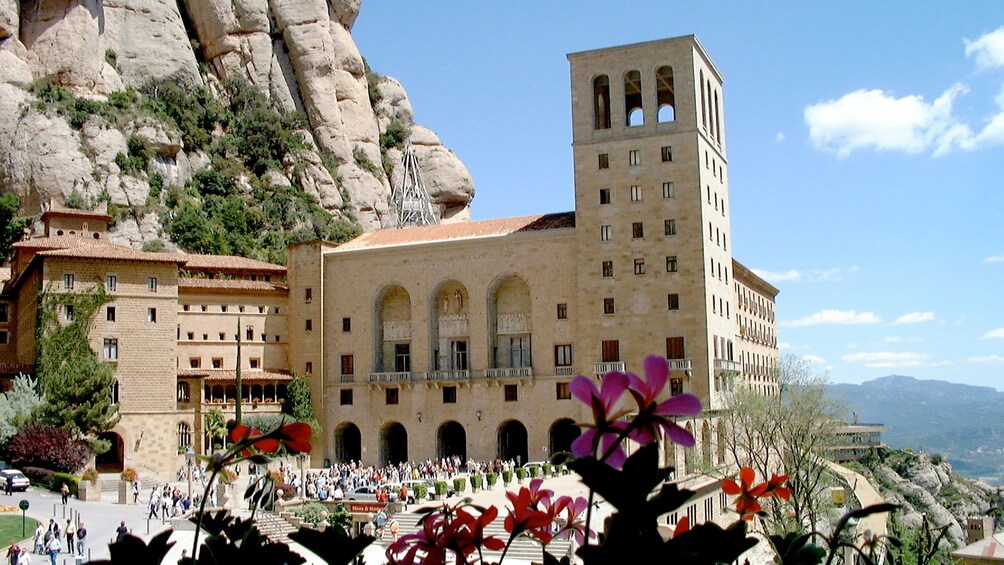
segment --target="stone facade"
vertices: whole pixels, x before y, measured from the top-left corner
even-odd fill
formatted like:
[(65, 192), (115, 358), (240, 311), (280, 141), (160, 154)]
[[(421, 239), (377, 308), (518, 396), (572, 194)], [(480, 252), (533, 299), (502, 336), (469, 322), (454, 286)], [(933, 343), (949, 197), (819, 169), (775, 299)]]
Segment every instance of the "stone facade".
[(116, 276), (115, 321), (101, 318), (92, 329), (92, 344), (99, 353), (106, 337), (120, 338), (116, 368), (123, 419), (114, 431), (120, 441), (119, 463), (172, 474), (182, 463), (181, 448), (207, 449), (202, 416), (213, 408), (234, 415), (238, 344), (245, 414), (278, 411), (291, 374), (303, 375), (311, 386), (315, 411), (325, 431), (312, 454), (312, 465), (349, 459), (371, 464), (457, 455), (465, 458), (539, 461), (568, 448), (589, 411), (570, 396), (568, 385), (575, 374), (598, 375), (610, 370), (640, 371), (646, 354), (665, 355), (672, 366), (670, 394), (693, 392), (708, 409), (700, 419), (682, 422), (698, 439), (695, 451), (664, 447), (664, 462), (677, 466), (677, 479), (698, 481), (700, 464), (724, 463), (724, 428), (714, 416), (724, 405), (724, 393), (741, 381), (768, 393), (775, 391), (777, 358), (774, 301), (778, 291), (733, 259), (730, 249), (730, 203), (720, 74), (694, 36), (570, 54), (576, 211), (373, 232), (342, 245), (310, 241), (289, 247), (287, 268), (236, 257), (145, 253), (103, 242), (101, 219), (89, 213), (49, 214), (46, 234), (18, 244), (0, 299), (9, 314), (0, 323), (9, 340), (0, 344), (0, 373), (13, 374), (14, 363), (34, 363), (35, 294), (70, 271), (84, 285)]

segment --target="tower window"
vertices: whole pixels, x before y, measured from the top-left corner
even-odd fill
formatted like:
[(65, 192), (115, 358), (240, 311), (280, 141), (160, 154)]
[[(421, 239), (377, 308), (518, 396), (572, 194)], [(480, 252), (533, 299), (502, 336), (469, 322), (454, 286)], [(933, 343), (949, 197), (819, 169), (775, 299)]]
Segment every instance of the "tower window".
[(665, 236), (672, 236), (676, 235), (676, 223), (675, 219), (665, 219), (664, 224)]
[(661, 158), (662, 162), (671, 162), (673, 159), (672, 150), (672, 146), (662, 146), (661, 149)]
[(602, 154), (598, 154), (598, 169), (609, 169), (609, 154), (605, 153), (600, 153)]
[(602, 225), (600, 227), (601, 237), (601, 241), (611, 241), (611, 225)]
[(611, 202), (611, 189), (607, 188), (599, 189), (599, 202), (601, 205), (610, 204)]
[(644, 124), (644, 116), (642, 94), (642, 84), (640, 71), (635, 70), (625, 72), (624, 79), (625, 107), (626, 117), (625, 125), (630, 127), (633, 126), (639, 126)]
[(641, 275), (645, 274), (645, 263), (644, 259), (640, 258), (636, 258), (634, 261), (634, 275)]
[(594, 129), (609, 129), (611, 126), (610, 113), (610, 89), (609, 78), (605, 75), (600, 75), (594, 79), (593, 84), (594, 118)]
[(672, 273), (678, 272), (678, 265), (677, 256), (666, 256), (666, 271)]
[(662, 186), (663, 197), (664, 199), (675, 198), (675, 186), (673, 182), (664, 182)]
[(602, 261), (602, 276), (608, 278), (613, 276), (613, 261)]
[(563, 320), (568, 318), (568, 314), (567, 303), (558, 303), (557, 306), (557, 319)]
[(633, 222), (632, 225), (632, 239), (640, 239), (644, 237), (644, 230), (642, 222)]
[(675, 121), (675, 90), (673, 74), (673, 69), (669, 66), (663, 66), (656, 70), (656, 99), (658, 111), (657, 121), (661, 123)]
[(630, 186), (630, 197), (631, 201), (642, 201), (642, 191), (641, 186), (633, 185), (635, 186)]
[(668, 300), (668, 310), (678, 310), (680, 307), (679, 294), (675, 293), (667, 294)]
[(629, 166), (635, 166), (640, 165), (640, 155), (639, 150), (629, 150)]
[(615, 305), (614, 298), (608, 297), (603, 299), (603, 314), (615, 314)]

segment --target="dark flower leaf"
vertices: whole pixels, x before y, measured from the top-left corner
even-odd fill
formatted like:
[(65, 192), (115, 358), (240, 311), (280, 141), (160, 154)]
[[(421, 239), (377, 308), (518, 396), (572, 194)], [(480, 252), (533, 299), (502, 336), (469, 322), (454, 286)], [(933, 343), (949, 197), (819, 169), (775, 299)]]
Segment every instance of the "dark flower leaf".
[(659, 493), (648, 500), (648, 510), (652, 516), (659, 516), (673, 511), (681, 507), (696, 494), (694, 491), (679, 488), (676, 484), (664, 484)]
[(289, 534), (289, 538), (305, 547), (330, 565), (347, 565), (353, 562), (355, 558), (359, 554), (376, 539), (371, 536), (363, 535), (353, 538), (348, 535), (342, 528), (335, 526), (326, 528), (323, 532), (307, 528), (302, 528), (296, 532)]
[(110, 560), (93, 561), (89, 562), (96, 565), (121, 565), (139, 563), (145, 563), (158, 564), (162, 562), (167, 553), (176, 542), (167, 542), (173, 532), (169, 529), (154, 536), (148, 544), (138, 537), (130, 534), (124, 535), (120, 541), (109, 544)]
[[(899, 505), (888, 503), (881, 503), (850, 511), (844, 514), (838, 521), (834, 528), (834, 532), (832, 540), (836, 540), (840, 538), (841, 533), (851, 518), (860, 519), (873, 514), (893, 511), (899, 508)], [(831, 549), (832, 551), (834, 541), (831, 541)]]
[(780, 559), (781, 565), (817, 565), (823, 561), (826, 556), (826, 550), (818, 546), (808, 543), (812, 535), (795, 532), (790, 532), (782, 536), (776, 534), (769, 537), (775, 548)]
[(570, 560), (568, 556), (563, 556), (560, 560), (555, 557), (547, 551), (543, 551), (543, 561), (544, 565), (570, 565)]
[(684, 533), (666, 542), (660, 552), (662, 556), (660, 562), (685, 563), (692, 565), (716, 565), (720, 563), (732, 563), (743, 553), (755, 546), (759, 540), (747, 536), (747, 522), (740, 521), (725, 529), (712, 522), (700, 524)]

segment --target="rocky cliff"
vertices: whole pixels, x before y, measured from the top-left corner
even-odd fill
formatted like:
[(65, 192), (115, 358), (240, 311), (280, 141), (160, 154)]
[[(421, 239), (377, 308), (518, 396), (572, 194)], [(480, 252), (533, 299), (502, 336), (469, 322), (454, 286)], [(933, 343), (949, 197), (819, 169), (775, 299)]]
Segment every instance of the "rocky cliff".
[[(166, 232), (179, 210), (164, 202), (172, 187), (187, 187), (201, 170), (221, 170), (237, 194), (248, 197), (263, 185), (295, 190), (334, 217), (349, 218), (365, 230), (377, 229), (388, 212), (390, 193), (403, 145), (409, 139), (414, 146), (429, 190), (447, 222), (467, 220), (475, 187), (465, 167), (432, 131), (413, 123), (412, 107), (402, 86), (394, 79), (369, 71), (350, 34), (362, 0), (0, 0), (0, 190), (19, 193), (25, 213), (37, 213), (49, 200), (76, 205), (105, 201), (118, 214), (112, 239), (138, 246), (161, 238), (169, 247), (179, 242)], [(280, 120), (256, 106), (253, 115), (244, 116), (233, 98), (247, 95), (241, 85), (250, 85), (278, 116), (299, 118), (284, 122), (295, 135), (266, 161), (249, 159), (241, 151), (241, 141), (252, 139), (256, 131), (237, 132), (242, 123), (261, 129)], [(190, 114), (178, 111), (177, 99), (201, 112), (188, 124)], [(214, 114), (203, 96), (217, 97), (224, 111)], [(169, 97), (167, 87), (178, 88), (190, 98)], [(186, 190), (197, 199), (205, 191)]]
[(939, 455), (926, 453), (882, 448), (875, 453), (862, 459), (859, 466), (853, 463), (848, 465), (866, 476), (882, 495), (885, 501), (901, 505), (901, 509), (893, 514), (894, 533), (903, 536), (920, 528), (925, 514), (932, 527), (948, 526), (946, 541), (952, 550), (966, 545), (965, 524), (967, 518), (998, 514), (1000, 501), (994, 489), (988, 485), (965, 478), (955, 473), (946, 459)]

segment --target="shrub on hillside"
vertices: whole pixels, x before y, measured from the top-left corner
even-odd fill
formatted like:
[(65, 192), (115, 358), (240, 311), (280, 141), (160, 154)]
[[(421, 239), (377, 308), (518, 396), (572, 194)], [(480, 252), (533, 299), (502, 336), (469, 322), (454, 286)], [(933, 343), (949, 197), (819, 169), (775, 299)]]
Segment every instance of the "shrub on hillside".
[(91, 455), (89, 448), (85, 442), (72, 439), (67, 431), (48, 424), (33, 422), (27, 424), (11, 437), (7, 447), (7, 455), (13, 467), (38, 467), (61, 472), (74, 473), (84, 467)]

